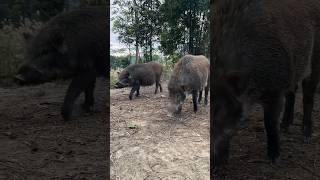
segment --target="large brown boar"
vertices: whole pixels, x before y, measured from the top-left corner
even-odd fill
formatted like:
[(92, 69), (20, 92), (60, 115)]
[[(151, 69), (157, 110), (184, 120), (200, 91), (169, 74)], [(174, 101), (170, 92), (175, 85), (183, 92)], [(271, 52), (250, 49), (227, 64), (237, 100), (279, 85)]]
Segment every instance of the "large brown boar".
[(91, 111), (94, 104), (94, 100), (93, 93), (95, 85), (96, 76), (106, 76), (108, 69), (108, 60), (107, 51), (109, 43), (107, 29), (108, 31), (108, 11), (103, 7), (96, 7), (94, 8), (85, 8), (63, 13), (53, 18), (41, 28), (35, 36), (25, 35), (27, 42), (27, 46), (26, 63), (20, 69), (15, 78), (18, 83), (23, 84), (38, 84), (54, 80), (60, 78), (71, 78), (72, 81), (67, 91), (62, 108), (62, 115), (65, 120), (70, 119), (74, 102), (83, 91), (85, 94), (85, 101), (82, 106), (86, 111)]
[(217, 173), (220, 168), (228, 158), (231, 137), (238, 122), (243, 114), (244, 108), (253, 103), (258, 103), (262, 105), (264, 110), (264, 121), (267, 137), (268, 155), (272, 162), (276, 162), (280, 155), (279, 134), (279, 117), (284, 105), (283, 101), (286, 96), (286, 102), (283, 127), (293, 118), (294, 94), (296, 84), (302, 82), (303, 92), (303, 107), (304, 111), (303, 122), (303, 133), (306, 138), (310, 138), (312, 131), (311, 122), (311, 114), (313, 107), (313, 99), (320, 75), (320, 1), (316, 0), (230, 0), (215, 0), (211, 12), (213, 12), (213, 47), (215, 62), (214, 68), (213, 115), (213, 166), (213, 173)]
[(198, 93), (199, 93), (199, 97), (198, 101), (201, 101), (202, 92), (205, 88), (205, 105), (209, 101), (207, 100), (209, 87), (208, 78), (209, 80), (209, 73), (210, 65), (208, 59), (204, 56), (200, 55), (198, 56), (190, 55), (186, 55), (180, 59), (175, 65), (171, 76), (168, 84), (169, 96), (171, 103), (169, 110), (175, 114), (179, 114), (181, 111), (183, 102), (186, 98), (186, 93), (191, 93), (193, 98), (193, 104), (194, 112), (197, 112), (198, 109), (197, 104)]
[(123, 70), (119, 75), (119, 80), (116, 84), (115, 87), (117, 88), (132, 87), (131, 91), (129, 95), (129, 99), (132, 100), (133, 93), (136, 91), (136, 96), (139, 96), (140, 92), (139, 93), (140, 87), (141, 86), (150, 86), (154, 84), (155, 83), (156, 85), (155, 94), (157, 93), (159, 86), (160, 88), (160, 92), (162, 92), (162, 88), (160, 82), (161, 76), (163, 71), (163, 67), (160, 63), (156, 62), (147, 62), (149, 63), (140, 64), (136, 64), (130, 65)]

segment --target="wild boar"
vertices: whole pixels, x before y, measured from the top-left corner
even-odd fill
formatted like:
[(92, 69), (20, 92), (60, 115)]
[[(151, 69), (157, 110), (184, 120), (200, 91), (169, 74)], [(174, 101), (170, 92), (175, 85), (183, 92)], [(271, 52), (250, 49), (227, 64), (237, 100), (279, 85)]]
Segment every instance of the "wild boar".
[(169, 111), (175, 114), (179, 114), (181, 112), (183, 103), (186, 98), (186, 93), (191, 93), (193, 98), (193, 108), (196, 113), (198, 109), (197, 104), (198, 92), (200, 92), (199, 97), (199, 103), (201, 100), (202, 92), (205, 88), (205, 104), (207, 104), (208, 100), (207, 101), (209, 86), (208, 82), (210, 66), (208, 59), (204, 56), (200, 55), (199, 56), (189, 55), (184, 55), (175, 65), (172, 74), (168, 83), (169, 96), (171, 103), (169, 109)]
[(213, 119), (213, 173), (217, 173), (228, 158), (230, 141), (235, 128), (243, 113), (246, 106), (255, 103), (262, 104), (264, 111), (264, 121), (267, 137), (267, 151), (271, 162), (275, 163), (279, 157), (280, 146), (279, 141), (279, 117), (283, 108), (285, 95), (287, 99), (285, 117), (293, 118), (294, 93), (296, 84), (302, 82), (303, 92), (303, 105), (304, 113), (303, 122), (304, 126), (303, 131), (305, 137), (310, 138), (312, 131), (311, 122), (311, 112), (313, 108), (313, 98), (320, 76), (320, 48), (319, 28), (320, 22), (320, 1), (314, 0), (307, 0), (303, 1), (295, 0), (215, 0), (211, 10), (213, 14), (213, 30), (212, 34), (214, 66)]
[(62, 108), (61, 114), (65, 120), (69, 120), (71, 116), (73, 107), (75, 101), (83, 91), (85, 94), (85, 101), (81, 106), (87, 111), (91, 111), (94, 104), (94, 99), (93, 95), (95, 84), (96, 76), (106, 76), (108, 69), (108, 58), (107, 53), (109, 38), (107, 31), (108, 27), (108, 12), (105, 8), (94, 7), (96, 8), (85, 8), (62, 13), (53, 18), (41, 28), (34, 37), (29, 34), (25, 34), (25, 38), (27, 43), (26, 63), (19, 69), (18, 73), (15, 77), (15, 81), (23, 85), (34, 84), (39, 84), (61, 78), (66, 79), (71, 78), (72, 80), (67, 91)]
[(156, 84), (155, 93), (156, 94), (158, 90), (158, 88), (160, 88), (160, 92), (162, 92), (162, 87), (160, 83), (161, 76), (163, 71), (163, 67), (160, 63), (156, 62), (147, 62), (149, 63), (140, 64), (136, 64), (130, 65), (123, 70), (119, 75), (119, 80), (116, 84), (115, 87), (117, 88), (132, 87), (131, 91), (129, 95), (129, 99), (132, 100), (133, 93), (136, 91), (136, 97), (140, 96), (139, 95), (140, 86), (150, 86), (154, 84), (155, 83)]

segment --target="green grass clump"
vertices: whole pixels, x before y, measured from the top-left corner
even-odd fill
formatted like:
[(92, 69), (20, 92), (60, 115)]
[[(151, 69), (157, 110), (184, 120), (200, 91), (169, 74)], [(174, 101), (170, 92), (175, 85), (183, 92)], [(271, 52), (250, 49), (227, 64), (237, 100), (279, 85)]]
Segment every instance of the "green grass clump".
[(18, 27), (12, 24), (8, 23), (2, 23), (0, 30), (0, 83), (6, 84), (12, 83), (12, 79), (17, 72), (19, 67), (25, 62), (25, 52), (26, 46), (25, 41), (23, 37), (23, 33), (26, 32), (33, 33), (41, 24), (32, 23), (31, 21), (26, 20), (21, 23)]
[(123, 70), (121, 69), (112, 69), (110, 72), (110, 87), (111, 89), (115, 88), (115, 85), (118, 80), (118, 72), (120, 72)]

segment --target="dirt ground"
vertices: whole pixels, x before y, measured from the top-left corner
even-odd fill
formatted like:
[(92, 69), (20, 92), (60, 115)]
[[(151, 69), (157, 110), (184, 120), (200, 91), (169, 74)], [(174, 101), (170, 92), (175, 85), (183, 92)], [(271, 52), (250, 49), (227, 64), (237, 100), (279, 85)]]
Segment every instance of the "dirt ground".
[(130, 101), (128, 97), (131, 88), (119, 89), (114, 89), (110, 91), (111, 99), (111, 119), (110, 129), (111, 131), (111, 180), (168, 180), (193, 179), (204, 180), (209, 179), (209, 106), (199, 105), (199, 111), (195, 114), (193, 111), (192, 100), (190, 95), (182, 109), (182, 113), (180, 118), (171, 117), (167, 110), (167, 105), (169, 101), (167, 91), (166, 82), (162, 82), (164, 92), (154, 95), (154, 86), (140, 88), (140, 96)]
[[(131, 101), (128, 98), (129, 88), (111, 90), (111, 180), (137, 180), (144, 179), (149, 180), (166, 179), (185, 180), (189, 179), (196, 180), (209, 180), (209, 145), (210, 141), (209, 128), (209, 106), (205, 107), (201, 105), (200, 111), (195, 115), (192, 110), (191, 96), (184, 106), (181, 118), (169, 117), (166, 107), (168, 102), (167, 88), (164, 87), (165, 92), (153, 95), (154, 86), (141, 88), (141, 96)], [(281, 159), (278, 165), (270, 165), (266, 153), (266, 140), (264, 128), (262, 110), (260, 106), (255, 106), (247, 120), (240, 123), (238, 130), (231, 143), (230, 161), (221, 177), (214, 177), (214, 179), (239, 180), (271, 179), (290, 180), (320, 180), (320, 95), (316, 94), (314, 115), (314, 133), (310, 144), (304, 143), (302, 134), (300, 130), (302, 118), (301, 92), (298, 92), (296, 102), (295, 120), (288, 133), (281, 133)], [(167, 84), (163, 82), (163, 86)]]
[(106, 110), (107, 86), (104, 79), (98, 79), (95, 94), (95, 106), (96, 112), (92, 115), (86, 115), (81, 110), (80, 105), (83, 101), (83, 96), (76, 102), (73, 119), (67, 122), (62, 121), (60, 114), (60, 110), (66, 90), (68, 82), (48, 83), (42, 85), (29, 87), (20, 87), (0, 88), (0, 175), (0, 179), (33, 180), (56, 179), (97, 179), (106, 180)]
[(237, 179), (253, 180), (257, 179), (296, 180), (320, 180), (320, 94), (316, 94), (315, 99), (315, 103), (313, 115), (314, 128), (314, 132), (310, 143), (305, 143), (301, 130), (302, 126), (302, 94), (300, 89), (296, 97), (295, 113), (293, 126), (291, 126), (289, 132), (287, 133), (282, 132), (280, 138), (281, 157), (280, 161), (276, 166), (270, 164), (267, 157), (266, 140), (263, 119), (263, 112), (261, 106), (256, 106), (249, 115), (248, 119), (240, 123), (238, 130), (233, 139), (231, 145), (230, 160), (223, 177), (214, 179), (226, 179), (230, 180)]
[[(83, 97), (78, 100), (75, 109), (73, 121), (63, 122), (60, 115), (60, 109), (67, 86), (67, 82), (47, 83), (39, 86), (0, 88), (0, 179), (23, 179), (27, 180), (48, 179), (106, 179), (106, 141), (105, 137), (106, 127), (106, 84), (99, 79), (95, 93), (97, 113), (90, 116), (84, 114), (79, 107)], [(162, 81), (164, 92), (154, 95), (154, 86), (140, 88), (141, 96), (131, 101), (128, 98), (129, 88), (111, 90), (111, 112), (110, 116), (111, 134), (111, 180), (118, 180), (158, 180), (183, 180), (187, 179), (204, 180), (209, 179), (209, 139), (209, 106), (201, 105), (198, 112), (194, 115), (190, 96), (184, 105), (181, 118), (171, 117), (167, 111), (168, 97), (166, 83)], [(223, 176), (215, 179), (223, 179), (232, 180), (245, 179), (316, 180), (320, 180), (320, 94), (316, 94), (314, 115), (314, 133), (310, 144), (305, 144), (300, 130), (302, 117), (301, 92), (298, 92), (296, 102), (295, 121), (289, 133), (281, 133), (281, 162), (276, 166), (269, 164), (266, 154), (266, 144), (261, 107), (256, 106), (247, 120), (240, 123), (238, 130), (231, 143), (230, 159)]]

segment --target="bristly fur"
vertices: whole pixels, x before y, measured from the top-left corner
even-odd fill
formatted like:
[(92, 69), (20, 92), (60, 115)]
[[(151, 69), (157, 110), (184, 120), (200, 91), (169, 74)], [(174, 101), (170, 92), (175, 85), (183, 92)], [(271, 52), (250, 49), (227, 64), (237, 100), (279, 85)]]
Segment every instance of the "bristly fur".
[(27, 57), (30, 63), (37, 64), (39, 67), (47, 62), (41, 62), (41, 57), (37, 61), (37, 57), (47, 54), (50, 55), (54, 53), (57, 58), (53, 57), (52, 63), (50, 62), (51, 66), (60, 68), (61, 67), (70, 72), (77, 73), (81, 71), (93, 69), (99, 74), (105, 75), (108, 69), (107, 64), (108, 59), (107, 55), (108, 43), (108, 36), (105, 29), (108, 27), (107, 18), (108, 17), (106, 9), (101, 7), (93, 7), (91, 8), (82, 8), (68, 12), (62, 13), (53, 18), (41, 28), (39, 32), (27, 44)]
[(188, 90), (188, 91), (195, 90), (202, 90), (208, 83), (209, 69), (210, 67), (208, 59), (204, 56), (199, 56), (187, 55), (183, 57), (175, 64), (175, 65), (171, 76), (168, 84), (168, 88), (169, 92), (173, 92), (183, 90), (182, 88), (184, 88)]
[(229, 156), (230, 140), (247, 104), (258, 103), (263, 106), (265, 128), (267, 133), (268, 155), (273, 164), (279, 157), (280, 153), (278, 121), (283, 105), (283, 99), (286, 98), (285, 110), (281, 127), (288, 128), (293, 119), (295, 86), (302, 82), (304, 103), (303, 130), (305, 137), (310, 138), (312, 131), (311, 113), (313, 108), (313, 97), (320, 78), (320, 0), (215, 0), (213, 6), (213, 34), (212, 38), (214, 55), (214, 74), (213, 118), (212, 122), (213, 126), (214, 145), (213, 164), (214, 172), (218, 172), (225, 163)]
[(137, 80), (139, 81), (141, 86), (149, 86), (154, 84), (158, 79), (159, 82), (163, 71), (163, 67), (160, 63), (154, 62), (147, 62), (149, 63), (139, 64), (134, 64), (130, 65), (123, 70), (120, 74), (119, 76), (119, 80), (130, 77), (131, 81)]

